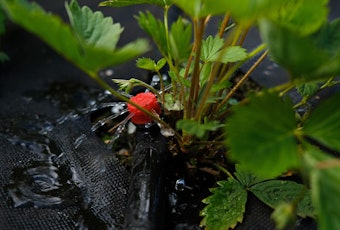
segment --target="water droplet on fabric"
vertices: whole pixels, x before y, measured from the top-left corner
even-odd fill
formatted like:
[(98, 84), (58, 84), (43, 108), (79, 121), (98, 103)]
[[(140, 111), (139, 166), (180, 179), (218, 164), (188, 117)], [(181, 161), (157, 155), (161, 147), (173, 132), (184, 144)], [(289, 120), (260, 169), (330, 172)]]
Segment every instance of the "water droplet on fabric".
[(83, 134), (77, 138), (74, 142), (74, 148), (77, 149), (87, 137), (85, 134)]

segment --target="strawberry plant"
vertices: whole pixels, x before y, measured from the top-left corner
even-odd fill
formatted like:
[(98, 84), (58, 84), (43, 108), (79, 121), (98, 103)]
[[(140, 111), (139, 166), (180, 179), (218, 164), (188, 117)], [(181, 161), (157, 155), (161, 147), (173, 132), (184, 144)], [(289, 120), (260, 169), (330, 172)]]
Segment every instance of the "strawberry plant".
[[(153, 121), (163, 129), (171, 130), (173, 141), (184, 154), (197, 151), (196, 156), (211, 157), (215, 150), (224, 147), (228, 164), (236, 165), (232, 171), (215, 161), (212, 165), (229, 177), (212, 190), (212, 195), (203, 201), (208, 204), (201, 213), (203, 217), (201, 224), (209, 229), (225, 229), (232, 228), (242, 221), (249, 191), (275, 210), (272, 218), (282, 230), (293, 222), (296, 215), (316, 218), (320, 229), (336, 229), (340, 219), (340, 171), (339, 154), (340, 150), (339, 93), (322, 102), (314, 109), (308, 101), (318, 92), (340, 83), (336, 77), (340, 72), (340, 19), (328, 22), (328, 0), (240, 0), (236, 1), (214, 0), (110, 0), (100, 3), (101, 6), (120, 7), (136, 4), (155, 4), (165, 13), (161, 20), (149, 12), (141, 12), (135, 17), (139, 25), (151, 38), (162, 57), (159, 61), (148, 58), (137, 58), (137, 67), (156, 73), (160, 78), (159, 89), (133, 78), (129, 80), (113, 79), (121, 87), (116, 91), (98, 76), (98, 71), (103, 68), (119, 64), (141, 55), (150, 48), (147, 40), (139, 39), (121, 48), (116, 47), (122, 28), (109, 17), (105, 17), (99, 12), (93, 12), (87, 6), (82, 7), (74, 0), (65, 4), (71, 24), (63, 22), (57, 15), (49, 14), (37, 5), (23, 0), (0, 0), (1, 6), (11, 19), (39, 37), (95, 80), (119, 99), (128, 103), (133, 122), (139, 125)], [(290, 72), (290, 80), (285, 84), (255, 92), (244, 93), (244, 98), (236, 99), (236, 93), (269, 53), (270, 58)], [(258, 27), (263, 42), (251, 50), (244, 49), (243, 44), (251, 27)], [(128, 91), (137, 86), (143, 86), (153, 93), (146, 93), (152, 98), (148, 104), (138, 98), (146, 95), (137, 95), (130, 99), (119, 91)], [(169, 10), (173, 7), (179, 7), (184, 13), (174, 23), (169, 23)], [(220, 23), (215, 34), (205, 35), (212, 17), (220, 18)], [(288, 172), (295, 174), (302, 178), (303, 184), (282, 180), (281, 176)], [(286, 94), (295, 87), (302, 96), (302, 100), (294, 104)], [(240, 68), (247, 62), (253, 63), (237, 82), (233, 81)], [(165, 65), (168, 69), (167, 74), (171, 79), (170, 86), (163, 82), (161, 70)]]

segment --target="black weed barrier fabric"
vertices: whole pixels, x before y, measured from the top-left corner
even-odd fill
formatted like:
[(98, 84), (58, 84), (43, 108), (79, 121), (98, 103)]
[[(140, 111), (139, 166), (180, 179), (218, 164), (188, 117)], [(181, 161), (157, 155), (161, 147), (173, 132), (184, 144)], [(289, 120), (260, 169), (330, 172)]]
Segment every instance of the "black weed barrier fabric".
[[(75, 120), (68, 120), (54, 128), (48, 135), (51, 141), (54, 141), (60, 152), (52, 163), (60, 168), (56, 172), (66, 174), (60, 170), (67, 170), (76, 188), (73, 192), (61, 190), (64, 186), (58, 180), (60, 192), (55, 198), (56, 203), (45, 203), (53, 198), (42, 191), (37, 192), (33, 182), (25, 188), (21, 187), (15, 190), (7, 185), (12, 184), (11, 174), (19, 165), (21, 168), (30, 167), (34, 161), (34, 154), (26, 149), (12, 144), (2, 135), (0, 139), (1, 160), (2, 164), (1, 171), (1, 197), (6, 199), (0, 199), (0, 229), (70, 229), (86, 227), (90, 229), (122, 229), (124, 218), (129, 180), (129, 174), (120, 164), (111, 151), (107, 149), (99, 139), (91, 133), (89, 124), (85, 119)], [(8, 199), (8, 191), (25, 194), (18, 194), (22, 199), (26, 199), (26, 203), (14, 202)], [(40, 198), (46, 201), (38, 201)]]

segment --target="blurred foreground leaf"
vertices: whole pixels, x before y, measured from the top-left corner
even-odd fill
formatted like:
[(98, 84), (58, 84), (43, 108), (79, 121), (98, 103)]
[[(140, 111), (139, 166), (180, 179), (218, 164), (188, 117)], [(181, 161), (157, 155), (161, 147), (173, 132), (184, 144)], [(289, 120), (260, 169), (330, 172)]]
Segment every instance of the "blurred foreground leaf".
[(269, 48), (271, 57), (274, 61), (286, 68), (290, 72), (292, 79), (302, 83), (314, 81), (318, 79), (327, 79), (332, 76), (340, 75), (340, 44), (339, 40), (340, 36), (340, 22), (339, 19), (331, 23), (326, 23), (317, 33), (307, 36), (303, 36), (296, 32), (297, 31), (290, 30), (276, 23), (265, 20), (260, 21), (260, 29), (262, 38), (267, 44)]
[(290, 100), (283, 100), (274, 94), (264, 93), (263, 95), (251, 98), (249, 104), (235, 105), (232, 114), (227, 120), (226, 127), (226, 133), (227, 137), (226, 144), (231, 153), (231, 158), (247, 169), (262, 177), (272, 177), (280, 175), (287, 170), (298, 166), (297, 144), (295, 138), (294, 131), (296, 128), (295, 114)]
[(312, 196), (312, 201), (315, 206), (317, 215), (319, 229), (322, 230), (337, 229), (340, 225), (340, 195), (340, 159), (329, 156), (324, 153), (319, 149), (313, 146), (307, 144), (304, 146), (306, 149), (306, 154), (304, 154), (304, 159), (307, 165), (308, 171), (310, 175)]
[(303, 125), (303, 133), (317, 141), (319, 143), (326, 146), (331, 149), (335, 150), (340, 151), (340, 111), (339, 107), (340, 103), (339, 102), (340, 94), (338, 93), (329, 98), (323, 101), (317, 106)]
[(9, 16), (13, 21), (39, 37), (59, 53), (72, 62), (79, 68), (93, 77), (100, 69), (123, 63), (140, 55), (148, 50), (148, 43), (144, 40), (140, 40), (130, 43), (119, 49), (114, 48), (121, 32), (121, 27), (117, 24), (113, 24), (112, 19), (106, 18), (100, 12), (94, 13), (87, 7), (80, 8), (77, 2), (73, 0), (70, 4), (66, 4), (73, 27), (63, 22), (60, 17), (46, 12), (39, 6), (35, 3), (30, 3), (25, 0), (2, 0), (1, 4)]

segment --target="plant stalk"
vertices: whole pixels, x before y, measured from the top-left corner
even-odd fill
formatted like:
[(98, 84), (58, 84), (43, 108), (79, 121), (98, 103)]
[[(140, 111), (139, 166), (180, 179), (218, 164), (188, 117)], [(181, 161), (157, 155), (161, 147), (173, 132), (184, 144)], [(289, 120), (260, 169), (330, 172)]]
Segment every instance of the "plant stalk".
[(247, 72), (234, 87), (233, 87), (222, 101), (223, 102), (219, 103), (216, 109), (217, 112), (222, 106), (228, 102), (228, 101), (234, 94), (244, 82), (248, 79), (251, 74), (262, 62), (266, 57), (267, 56), (269, 51), (267, 49), (260, 57)]
[(194, 67), (193, 71), (191, 84), (188, 101), (189, 117), (193, 117), (194, 116), (197, 105), (197, 101), (199, 89), (199, 81), (200, 75), (199, 71), (200, 67), (200, 61), (201, 45), (203, 36), (204, 28), (205, 22), (204, 24), (204, 19), (200, 19), (196, 20), (195, 18), (194, 22), (195, 38), (195, 42), (194, 42), (196, 50), (194, 60)]

